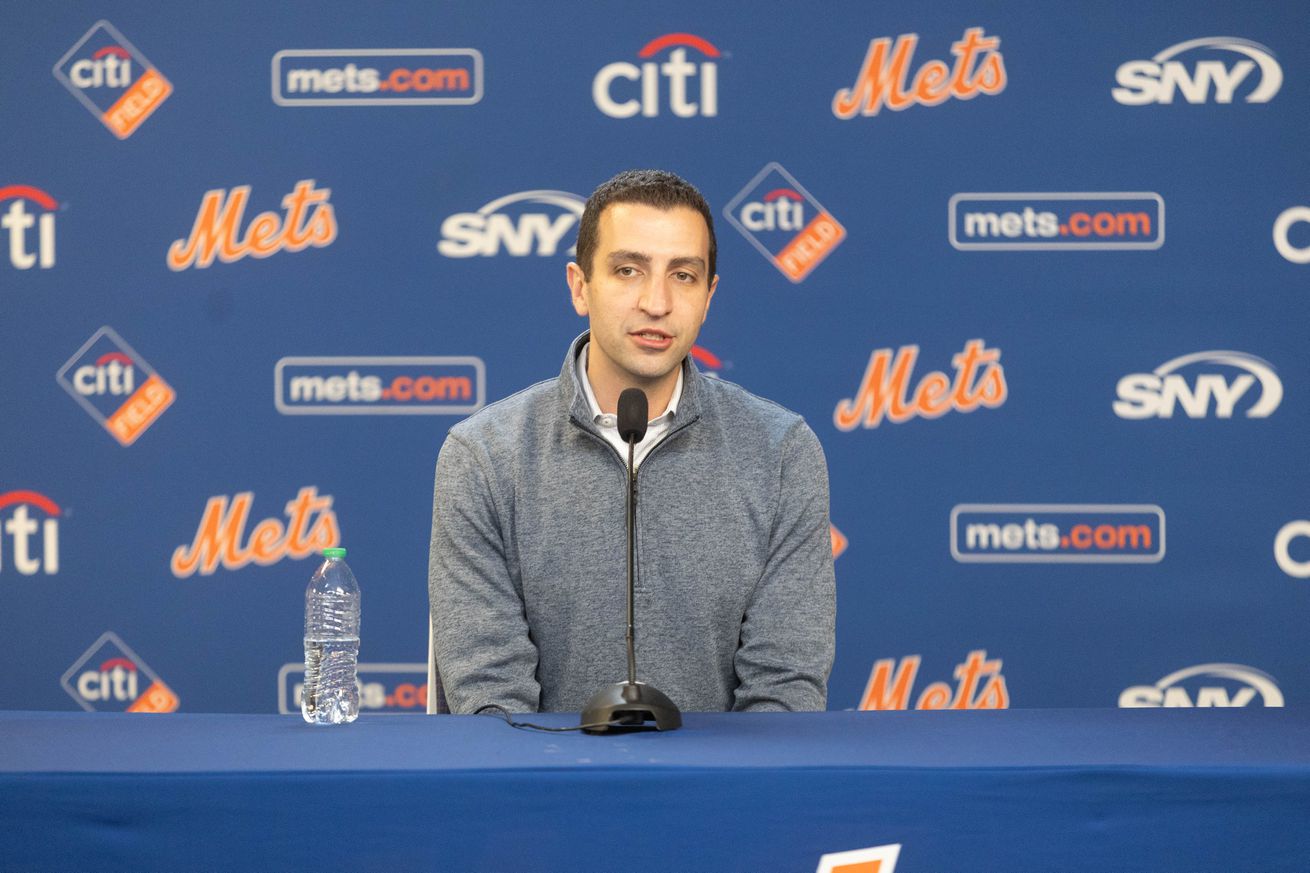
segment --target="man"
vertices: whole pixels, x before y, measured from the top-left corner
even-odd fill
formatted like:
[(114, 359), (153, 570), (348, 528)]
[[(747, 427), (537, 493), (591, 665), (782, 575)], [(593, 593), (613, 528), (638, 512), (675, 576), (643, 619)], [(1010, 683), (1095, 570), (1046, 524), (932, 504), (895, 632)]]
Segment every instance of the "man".
[(527, 388), (452, 427), (437, 462), (429, 574), (435, 657), (451, 712), (469, 713), (494, 704), (513, 712), (580, 711), (597, 690), (622, 678), (626, 663), (626, 447), (618, 437), (615, 412), (621, 390), (634, 386), (647, 393), (651, 422), (635, 453), (638, 475), (636, 617), (637, 676), (665, 693), (682, 710), (822, 710), (833, 656), (834, 590), (825, 459), (816, 437), (801, 418), (732, 384), (702, 376), (688, 357), (718, 284), (712, 216), (700, 192), (670, 172), (630, 170), (599, 186), (587, 202), (578, 228), (577, 261), (566, 268), (573, 306), (591, 328), (572, 343), (558, 377)]

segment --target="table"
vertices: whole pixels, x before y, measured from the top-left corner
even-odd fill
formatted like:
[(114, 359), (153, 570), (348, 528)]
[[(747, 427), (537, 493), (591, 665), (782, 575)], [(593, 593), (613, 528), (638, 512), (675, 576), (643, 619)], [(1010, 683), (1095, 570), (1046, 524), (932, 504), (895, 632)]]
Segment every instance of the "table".
[[(1280, 709), (1198, 709), (688, 714), (679, 732), (595, 735), (520, 732), (492, 716), (367, 716), (344, 728), (309, 727), (297, 716), (0, 712), (0, 870), (88, 870), (815, 871), (825, 853), (900, 844), (894, 873), (1123, 871), (1304, 871), (1310, 868), (1310, 711)], [(548, 725), (575, 724), (577, 716), (556, 714), (531, 717)], [(872, 873), (874, 866), (851, 864), (843, 873)]]

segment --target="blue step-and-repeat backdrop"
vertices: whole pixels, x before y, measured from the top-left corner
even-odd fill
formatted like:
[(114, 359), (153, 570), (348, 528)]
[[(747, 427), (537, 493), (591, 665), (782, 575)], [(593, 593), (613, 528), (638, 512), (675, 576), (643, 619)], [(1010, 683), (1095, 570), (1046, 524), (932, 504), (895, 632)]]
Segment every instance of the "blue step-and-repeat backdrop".
[(584, 197), (624, 167), (668, 167), (698, 184), (715, 209), (722, 283), (694, 354), (699, 367), (803, 413), (828, 453), (839, 604), (832, 709), (1299, 705), (1310, 696), (1310, 54), (1304, 2), (1057, 5), (951, 2), (929, 4), (411, 3), (7, 4), (0, 19), (8, 38), (0, 69), (0, 658), (0, 707), (34, 709), (295, 712), (305, 587), (321, 547), (343, 544), (364, 591), (361, 669), (366, 714), (425, 709), (426, 565), (435, 456), (449, 427), (475, 409), (557, 372), (568, 342), (581, 330), (564, 281)]

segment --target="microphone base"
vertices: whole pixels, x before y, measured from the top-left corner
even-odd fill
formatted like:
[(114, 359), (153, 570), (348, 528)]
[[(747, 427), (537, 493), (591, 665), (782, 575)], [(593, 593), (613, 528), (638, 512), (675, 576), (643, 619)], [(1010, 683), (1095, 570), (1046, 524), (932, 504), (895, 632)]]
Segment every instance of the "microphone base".
[(675, 704), (659, 690), (640, 682), (635, 683), (621, 682), (603, 688), (593, 696), (581, 714), (581, 725), (596, 725), (583, 729), (590, 733), (603, 733), (609, 730), (650, 730), (649, 722), (654, 722), (654, 727), (661, 731), (674, 730), (682, 726), (681, 713)]

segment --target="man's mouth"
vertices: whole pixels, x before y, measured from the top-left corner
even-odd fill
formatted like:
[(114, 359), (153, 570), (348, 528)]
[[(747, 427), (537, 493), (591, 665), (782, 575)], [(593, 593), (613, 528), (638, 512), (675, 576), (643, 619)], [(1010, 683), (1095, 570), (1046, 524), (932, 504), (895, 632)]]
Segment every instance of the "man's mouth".
[(663, 350), (671, 345), (673, 337), (662, 330), (650, 330), (631, 331), (630, 335), (640, 346), (655, 350)]

